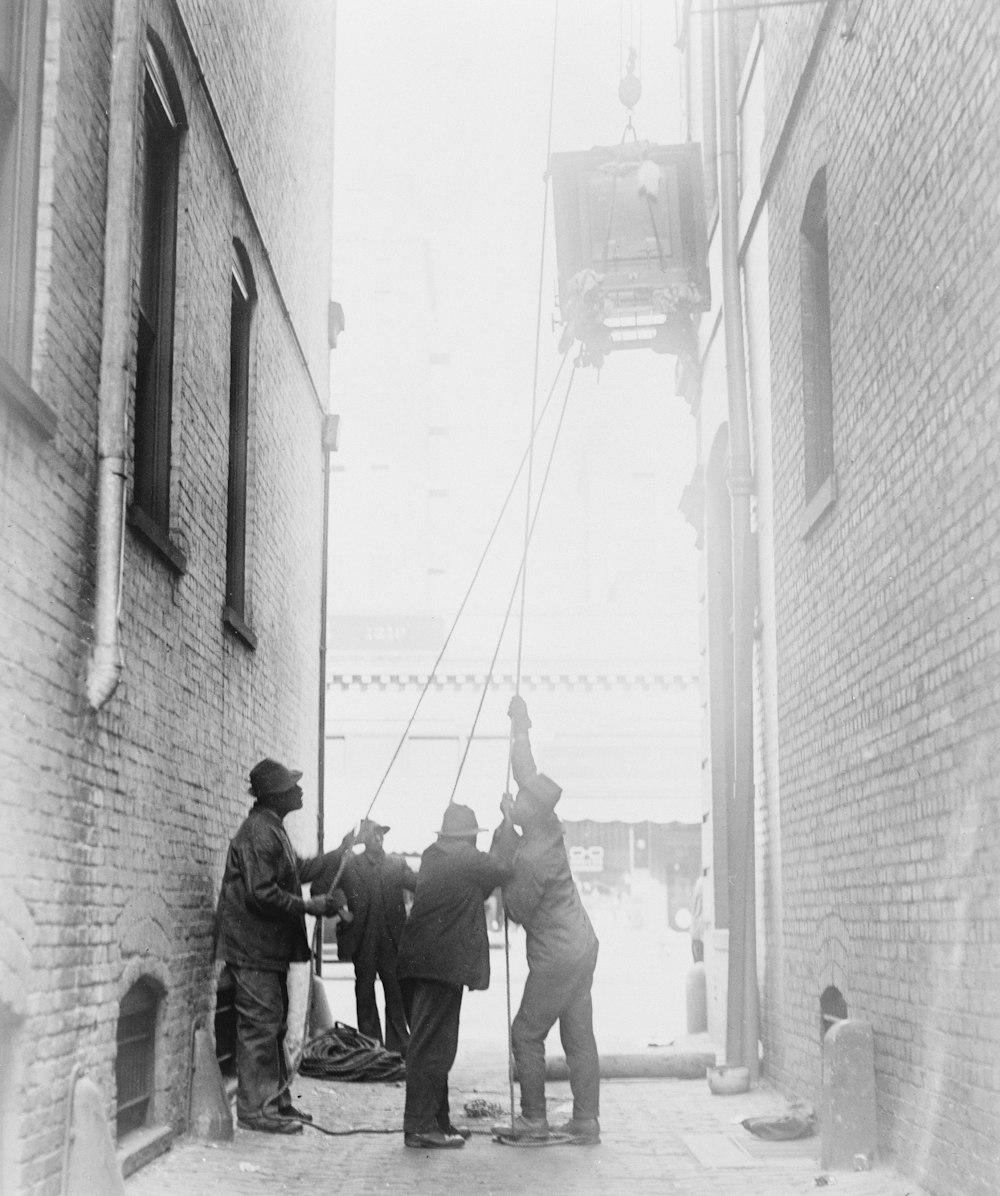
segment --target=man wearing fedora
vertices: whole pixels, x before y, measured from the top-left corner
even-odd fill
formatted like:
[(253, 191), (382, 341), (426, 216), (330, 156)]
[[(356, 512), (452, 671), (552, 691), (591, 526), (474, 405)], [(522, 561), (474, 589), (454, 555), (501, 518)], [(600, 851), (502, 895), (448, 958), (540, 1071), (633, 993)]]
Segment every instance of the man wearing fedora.
[(571, 875), (561, 824), (553, 810), (563, 791), (553, 780), (537, 771), (527, 733), (531, 725), (525, 701), (517, 694), (510, 702), (512, 774), (519, 788), (515, 800), (505, 793), (500, 806), (505, 819), (495, 833), (493, 847), (514, 873), (503, 889), (505, 913), (525, 929), (528, 973), (520, 1006), (511, 1027), (512, 1048), (520, 1084), (521, 1112), (511, 1124), (493, 1127), (496, 1135), (518, 1139), (544, 1139), (550, 1134), (546, 1113), (544, 1040), (558, 1020), (574, 1104), (572, 1119), (555, 1129), (569, 1136), (574, 1144), (587, 1145), (599, 1143), (599, 1058), (594, 1036), (591, 991), (599, 943)]
[(288, 1008), (287, 974), (290, 963), (310, 960), (304, 915), (324, 916), (336, 913), (340, 901), (330, 893), (304, 900), (301, 886), (315, 879), (332, 855), (304, 860), (296, 855), (282, 823), (285, 817), (302, 806), (301, 771), (291, 769), (268, 757), (253, 767), (249, 776), (254, 805), (229, 845), (216, 918), (216, 957), (226, 962), (233, 976), (237, 1019), (237, 1116), (240, 1127), (261, 1132), (291, 1134), (303, 1131), (301, 1122), (312, 1118), (293, 1107), (289, 1093), (284, 1046)]
[(451, 803), (446, 809), (438, 839), (423, 852), (414, 902), (399, 948), (398, 971), (410, 1020), (410, 1043), (407, 1061), (404, 1124), (404, 1145), (414, 1149), (461, 1148), (470, 1132), (457, 1130), (451, 1123), (447, 1079), (456, 1054), (463, 989), (484, 990), (489, 986), (490, 969), (485, 900), (510, 875), (510, 871), (499, 859), (476, 848), (476, 839), (480, 830), (475, 813), (467, 806)]
[[(409, 1040), (409, 1031), (396, 968), (398, 947), (406, 920), (404, 890), (414, 892), (418, 877), (401, 856), (386, 853), (382, 841), (390, 828), (365, 817), (361, 822), (355, 840), (366, 848), (363, 854), (348, 858), (341, 883), (352, 918), (341, 922), (337, 929), (339, 960), (354, 962), (358, 1031), (405, 1057)], [(385, 1035), (383, 1039), (375, 992), (376, 977), (382, 981), (385, 1009)]]

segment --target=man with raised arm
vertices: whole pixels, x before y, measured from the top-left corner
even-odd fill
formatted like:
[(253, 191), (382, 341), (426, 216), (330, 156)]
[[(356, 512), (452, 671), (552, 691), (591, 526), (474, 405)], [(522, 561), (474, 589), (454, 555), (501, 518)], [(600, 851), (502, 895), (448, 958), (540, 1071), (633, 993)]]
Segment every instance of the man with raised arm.
[(563, 790), (535, 767), (528, 732), (531, 725), (525, 701), (517, 695), (510, 701), (512, 774), (519, 788), (515, 799), (505, 794), (500, 807), (505, 819), (495, 833), (493, 848), (513, 869), (513, 877), (502, 887), (506, 915), (524, 927), (529, 970), (520, 1007), (512, 1025), (512, 1047), (520, 1084), (521, 1112), (511, 1124), (494, 1126), (495, 1135), (517, 1139), (545, 1139), (549, 1133), (546, 1108), (544, 1041), (557, 1020), (570, 1076), (574, 1115), (555, 1131), (568, 1135), (574, 1144), (589, 1145), (599, 1143), (599, 1057), (594, 1036), (591, 989), (598, 953), (598, 940), (571, 875), (561, 824), (553, 811)]

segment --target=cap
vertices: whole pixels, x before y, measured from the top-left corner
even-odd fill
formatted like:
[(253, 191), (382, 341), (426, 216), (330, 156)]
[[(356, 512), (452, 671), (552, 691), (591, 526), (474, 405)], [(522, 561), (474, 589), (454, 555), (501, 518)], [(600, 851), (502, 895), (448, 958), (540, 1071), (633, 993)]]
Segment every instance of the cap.
[(253, 767), (249, 775), (251, 794), (258, 798), (264, 798), (281, 795), (296, 787), (303, 774), (300, 770), (292, 770), (272, 758), (265, 758)]

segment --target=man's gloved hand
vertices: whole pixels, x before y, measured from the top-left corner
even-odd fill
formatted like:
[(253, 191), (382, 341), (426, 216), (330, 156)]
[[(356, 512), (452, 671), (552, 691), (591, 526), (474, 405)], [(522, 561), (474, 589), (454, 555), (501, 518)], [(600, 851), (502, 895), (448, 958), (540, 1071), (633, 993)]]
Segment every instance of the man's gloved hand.
[(305, 913), (317, 917), (329, 916), (337, 913), (338, 909), (333, 894), (328, 893), (306, 899), (305, 904)]
[(528, 730), (532, 725), (527, 709), (526, 702), (518, 695), (514, 695), (511, 700), (508, 709), (508, 715), (511, 720), (512, 728), (515, 733)]

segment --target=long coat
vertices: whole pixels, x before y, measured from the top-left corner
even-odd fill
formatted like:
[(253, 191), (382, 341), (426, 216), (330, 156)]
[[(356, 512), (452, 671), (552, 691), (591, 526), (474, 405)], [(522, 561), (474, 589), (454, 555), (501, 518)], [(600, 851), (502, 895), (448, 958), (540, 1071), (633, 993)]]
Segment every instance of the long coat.
[(229, 845), (216, 918), (216, 957), (233, 965), (269, 971), (286, 971), (290, 962), (308, 961), (311, 956), (305, 926), (302, 884), (314, 880), (330, 857), (303, 858), (296, 856), (279, 815), (256, 802)]
[(472, 842), (464, 839), (443, 837), (423, 851), (415, 898), (399, 949), (397, 972), (400, 979), (428, 979), (476, 990), (487, 989), (490, 975), (489, 948), (484, 903), (491, 893), (509, 877), (511, 871), (496, 856), (479, 851)]
[(401, 856), (386, 854), (376, 859), (371, 852), (349, 859), (342, 876), (341, 885), (353, 917), (351, 922), (342, 921), (337, 928), (339, 960), (346, 961), (354, 960), (367, 934), (383, 932), (387, 934), (394, 948), (398, 947), (406, 920), (404, 890), (415, 891), (418, 877)]

